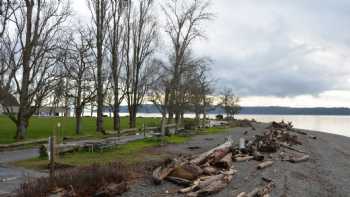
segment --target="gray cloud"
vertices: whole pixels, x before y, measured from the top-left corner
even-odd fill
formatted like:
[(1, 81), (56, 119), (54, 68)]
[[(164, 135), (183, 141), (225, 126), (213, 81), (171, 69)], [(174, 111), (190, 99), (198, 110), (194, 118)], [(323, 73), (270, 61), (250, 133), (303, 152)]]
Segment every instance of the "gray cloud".
[(218, 86), (232, 87), (239, 94), (243, 96), (295, 96), (305, 94), (317, 95), (325, 91), (339, 89), (350, 89), (350, 60), (349, 56), (350, 46), (350, 20), (346, 20), (350, 17), (350, 0), (325, 0), (321, 1), (315, 0), (291, 0), (287, 1), (271, 0), (262, 1), (258, 0), (240, 0), (236, 1), (228, 0), (213, 1), (213, 9), (217, 14), (217, 19), (207, 27), (208, 39), (197, 43), (195, 49), (200, 55), (207, 55), (215, 59), (212, 68), (213, 76), (218, 79)]

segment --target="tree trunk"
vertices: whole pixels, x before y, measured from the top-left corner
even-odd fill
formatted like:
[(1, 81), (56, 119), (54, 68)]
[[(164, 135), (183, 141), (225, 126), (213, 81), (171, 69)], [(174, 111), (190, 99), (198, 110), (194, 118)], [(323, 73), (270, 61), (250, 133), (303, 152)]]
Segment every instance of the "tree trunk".
[(22, 140), (25, 139), (27, 132), (27, 126), (28, 128), (26, 117), (22, 115), (24, 113), (19, 113), (18, 116), (18, 123), (16, 125), (17, 127), (16, 134), (15, 138), (18, 140)]
[(195, 119), (197, 128), (200, 128), (200, 116), (199, 112), (196, 112), (195, 115)]
[(115, 104), (114, 106), (113, 115), (113, 127), (115, 131), (119, 131), (120, 129), (120, 121), (119, 108), (119, 104)]
[(135, 105), (131, 105), (133, 106), (130, 106), (129, 113), (129, 128), (136, 128), (136, 123), (137, 107)]
[(119, 106), (120, 108), (119, 99), (119, 90), (118, 85), (119, 87), (119, 82), (116, 76), (114, 78), (115, 85), (114, 86), (114, 105), (113, 114), (114, 112), (113, 119), (113, 127), (115, 131), (119, 131), (120, 129), (120, 123)]
[(78, 112), (81, 110), (77, 110), (76, 115), (76, 134), (79, 135), (80, 135), (81, 127), (81, 112)]
[(166, 130), (165, 128), (166, 120), (166, 114), (164, 113), (162, 113), (161, 126), (161, 132), (162, 136), (165, 136), (166, 132), (165, 134)]
[(103, 117), (104, 100), (103, 89), (103, 78), (102, 74), (103, 54), (103, 43), (104, 37), (103, 39), (104, 21), (104, 15), (103, 11), (104, 5), (104, 1), (97, 1), (96, 16), (96, 38), (97, 44), (96, 42), (97, 54), (97, 106), (97, 114), (96, 131), (99, 132), (103, 132), (104, 134)]
[(136, 113), (132, 110), (129, 115), (129, 128), (135, 128), (136, 126)]

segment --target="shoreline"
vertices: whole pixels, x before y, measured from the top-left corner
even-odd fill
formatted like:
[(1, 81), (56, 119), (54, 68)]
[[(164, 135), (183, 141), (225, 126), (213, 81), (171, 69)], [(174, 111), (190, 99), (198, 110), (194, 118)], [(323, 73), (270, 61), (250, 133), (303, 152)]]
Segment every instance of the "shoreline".
[[(276, 163), (271, 167), (261, 171), (256, 170), (257, 161), (234, 163), (238, 171), (233, 180), (224, 190), (211, 196), (217, 197), (236, 196), (241, 192), (249, 191), (262, 184), (262, 178), (265, 177), (271, 178), (276, 185), (270, 196), (289, 196), (287, 197), (314, 196), (326, 197), (331, 196), (346, 197), (350, 190), (350, 138), (311, 130), (301, 130), (317, 137), (317, 139), (311, 139), (307, 136), (298, 134), (298, 139), (302, 140), (302, 145), (297, 147), (310, 155), (310, 160), (306, 162), (295, 164), (278, 160), (279, 154), (271, 154)], [(241, 137), (250, 138), (265, 131), (268, 124), (264, 123), (254, 123), (255, 130), (241, 127), (232, 129), (226, 132), (207, 136), (196, 136), (186, 143), (179, 145), (170, 145), (160, 148), (154, 148), (148, 151), (163, 153), (173, 157), (180, 155), (192, 155), (201, 153), (210, 149), (224, 142), (227, 136), (231, 136), (236, 144)], [(146, 178), (135, 185), (131, 185), (131, 190), (121, 196), (129, 197), (138, 196), (156, 196), (160, 194), (171, 197), (181, 197), (184, 196), (176, 193), (166, 193), (181, 188), (165, 181), (162, 185), (158, 186), (153, 185), (150, 179)], [(188, 147), (196, 147), (201, 147), (197, 150), (189, 150)], [(248, 135), (243, 134), (248, 130)]]

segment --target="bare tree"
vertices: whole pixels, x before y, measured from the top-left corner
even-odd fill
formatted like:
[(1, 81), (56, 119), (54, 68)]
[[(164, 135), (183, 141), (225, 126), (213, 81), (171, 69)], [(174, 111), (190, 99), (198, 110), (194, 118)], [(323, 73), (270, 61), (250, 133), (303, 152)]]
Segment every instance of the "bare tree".
[(222, 108), (225, 111), (227, 119), (234, 119), (234, 116), (239, 113), (241, 108), (239, 104), (240, 99), (239, 97), (234, 95), (232, 89), (226, 88), (225, 88), (222, 93), (221, 100), (218, 106)]
[(172, 45), (171, 60), (173, 76), (171, 84), (170, 104), (169, 111), (169, 118), (172, 118), (175, 113), (176, 122), (179, 124), (181, 112), (179, 107), (184, 99), (182, 97), (184, 93), (181, 88), (182, 75), (182, 71), (185, 60), (186, 53), (188, 53), (192, 43), (199, 38), (204, 37), (204, 32), (201, 28), (204, 22), (212, 19), (213, 15), (208, 11), (209, 7), (209, 1), (205, 0), (167, 0), (166, 5), (162, 7), (166, 17), (167, 23), (166, 31), (169, 36)]
[(126, 97), (128, 105), (129, 115), (129, 127), (134, 128), (136, 125), (136, 116), (138, 108), (142, 103), (145, 95), (154, 79), (154, 74), (152, 74), (158, 70), (154, 66), (152, 59), (152, 56), (156, 48), (157, 34), (157, 26), (155, 18), (153, 15), (153, 0), (139, 0), (134, 2), (133, 6), (129, 6), (126, 21), (126, 37), (127, 41), (125, 49), (126, 59), (125, 63), (126, 65)]
[(108, 31), (109, 15), (108, 16), (109, 10), (109, 1), (105, 0), (87, 0), (88, 2), (89, 8), (91, 12), (93, 22), (92, 29), (95, 34), (96, 48), (96, 65), (97, 73), (96, 71), (97, 78), (96, 76), (97, 83), (96, 81), (97, 87), (97, 114), (96, 131), (105, 133), (103, 120), (104, 100), (104, 82), (107, 77), (103, 75), (103, 68), (105, 55), (104, 54), (105, 45)]
[(70, 87), (67, 93), (69, 97), (74, 99), (75, 114), (76, 122), (76, 134), (80, 134), (81, 130), (81, 117), (84, 109), (86, 105), (94, 100), (96, 96), (96, 90), (94, 84), (95, 81), (94, 76), (95, 76), (93, 68), (93, 57), (91, 45), (93, 39), (89, 31), (84, 30), (81, 27), (76, 36), (72, 35), (67, 39), (66, 43), (62, 46), (61, 57), (60, 61), (66, 71), (66, 76)]
[(153, 103), (153, 104), (161, 114), (162, 115), (161, 124), (161, 129), (162, 135), (165, 135), (165, 125), (167, 122), (168, 105), (169, 101), (170, 86), (171, 76), (167, 69), (166, 68), (163, 62), (159, 60), (155, 60), (154, 63), (160, 65), (158, 66), (159, 70), (158, 76), (155, 81), (150, 88), (149, 94), (148, 95), (149, 101)]
[[(209, 65), (210, 61), (206, 58), (200, 58), (195, 61), (194, 61), (192, 66), (190, 67), (193, 68), (192, 72), (189, 72), (191, 77), (185, 84), (189, 84), (189, 105), (191, 106), (191, 110), (195, 113), (195, 118), (197, 127), (203, 126), (204, 122), (206, 118), (206, 114), (211, 101), (207, 96), (211, 93), (212, 93), (212, 87), (211, 89), (212, 82), (208, 77)], [(203, 114), (203, 124), (201, 124), (200, 119), (201, 114), (202, 116)]]
[(2, 38), (5, 33), (7, 29), (8, 24), (15, 11), (19, 8), (19, 3), (18, 5), (17, 1), (9, 0), (0, 0), (0, 38)]
[(71, 14), (69, 5), (69, 1), (55, 0), (26, 0), (22, 1), (18, 1), (18, 9), (12, 10), (11, 22), (12, 20), (14, 31), (5, 35), (3, 43), (7, 44), (5, 53), (11, 55), (7, 57), (9, 65), (6, 84), (8, 91), (20, 99), (17, 113), (8, 113), (11, 120), (13, 120), (17, 127), (16, 139), (23, 139), (26, 135), (30, 117), (42, 106), (43, 100), (49, 96), (57, 82), (57, 71), (54, 67), (57, 61), (56, 54), (60, 40), (60, 35), (62, 31), (62, 27), (66, 20)]
[(114, 130), (120, 130), (120, 120), (119, 111), (120, 105), (124, 97), (124, 91), (121, 90), (123, 86), (122, 83), (121, 75), (123, 63), (125, 60), (123, 54), (123, 49), (125, 45), (125, 27), (123, 22), (123, 18), (125, 18), (129, 4), (125, 4), (125, 0), (110, 0), (110, 13), (111, 19), (109, 25), (109, 50), (111, 58), (110, 66), (111, 68), (111, 88), (114, 96), (109, 98), (111, 102), (113, 99), (113, 106), (109, 106), (113, 109), (113, 124)]

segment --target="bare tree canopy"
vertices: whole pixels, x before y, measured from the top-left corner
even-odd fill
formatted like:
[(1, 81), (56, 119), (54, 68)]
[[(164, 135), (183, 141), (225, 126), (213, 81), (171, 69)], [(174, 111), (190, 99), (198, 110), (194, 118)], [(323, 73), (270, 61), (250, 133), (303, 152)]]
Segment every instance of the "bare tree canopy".
[(172, 45), (172, 51), (170, 55), (170, 63), (172, 67), (173, 77), (172, 76), (169, 110), (169, 118), (173, 118), (174, 113), (178, 124), (180, 120), (181, 111), (179, 111), (181, 103), (183, 99), (182, 96), (185, 93), (181, 89), (182, 77), (185, 63), (186, 65), (186, 57), (190, 52), (191, 44), (197, 39), (205, 37), (202, 27), (205, 22), (212, 19), (213, 15), (209, 10), (210, 3), (206, 0), (167, 0), (163, 8), (166, 18), (166, 30)]
[(235, 96), (232, 90), (233, 89), (225, 88), (222, 92), (221, 100), (218, 106), (222, 108), (224, 110), (227, 119), (234, 119), (234, 116), (239, 113), (241, 108), (239, 104), (240, 98), (237, 96)]
[(152, 55), (154, 54), (157, 42), (157, 33), (158, 33), (156, 20), (153, 14), (154, 10), (153, 4), (153, 0), (140, 0), (136, 1), (133, 1), (133, 6), (129, 6), (126, 22), (127, 23), (126, 27), (127, 41), (125, 50), (126, 60), (126, 97), (130, 116), (129, 117), (129, 126), (133, 128), (136, 126), (136, 115), (138, 108), (142, 103), (145, 95), (154, 79), (154, 72), (158, 71), (155, 67), (156, 64), (153, 64)]
[(87, 0), (92, 17), (92, 23), (91, 28), (95, 35), (96, 67), (97, 73), (96, 71), (97, 95), (97, 114), (96, 131), (105, 133), (103, 121), (104, 99), (105, 99), (104, 83), (107, 79), (107, 75), (103, 72), (105, 53), (104, 53), (107, 36), (109, 19), (108, 11), (109, 7), (109, 1), (105, 0)]
[(48, 97), (53, 88), (57, 82), (56, 74), (58, 73), (54, 66), (57, 61), (56, 55), (60, 40), (60, 36), (63, 31), (63, 25), (71, 13), (69, 5), (69, 1), (55, 0), (26, 0), (24, 1), (17, 1), (19, 7), (10, 7), (11, 19), (12, 25), (14, 30), (10, 31), (4, 30), (4, 35), (1, 41), (1, 55), (4, 59), (2, 67), (2, 86), (18, 98), (19, 107), (16, 116), (10, 111), (9, 106), (5, 106), (11, 119), (17, 124), (17, 130), (16, 139), (23, 139), (26, 134), (29, 119), (42, 104), (44, 99)]
[(81, 118), (83, 111), (84, 107), (95, 99), (96, 95), (96, 90), (94, 85), (95, 81), (94, 64), (93, 54), (91, 46), (92, 40), (93, 40), (91, 32), (87, 30), (80, 26), (79, 30), (73, 32), (69, 35), (64, 43), (62, 43), (62, 47), (60, 55), (60, 62), (65, 71), (64, 74), (65, 78), (68, 82), (68, 88), (66, 91), (67, 96), (73, 99), (74, 106), (75, 110), (76, 124), (76, 133), (80, 135), (81, 125)]

